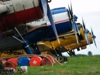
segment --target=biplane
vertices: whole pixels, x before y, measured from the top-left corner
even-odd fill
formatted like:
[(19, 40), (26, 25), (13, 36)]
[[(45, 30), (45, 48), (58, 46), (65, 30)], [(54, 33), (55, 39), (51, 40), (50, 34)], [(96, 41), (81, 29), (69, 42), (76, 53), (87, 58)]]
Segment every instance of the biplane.
[[(34, 24), (32, 25), (29, 23), (27, 23), (27, 26), (31, 26), (31, 30), (30, 30), (25, 34), (22, 35), (24, 36), (21, 35), (19, 31), (23, 30), (21, 31), (24, 33), (24, 25), (21, 25), (15, 28), (15, 31), (14, 29), (6, 31), (5, 33), (6, 33), (8, 37), (4, 38), (3, 36), (2, 38), (2, 32), (1, 35), (1, 44), (2, 42), (1, 50), (4, 51), (2, 50), (6, 48), (7, 49), (12, 47), (10, 46), (16, 46), (18, 43), (23, 44), (23, 41), (24, 40), (29, 42), (27, 43), (31, 43), (35, 44), (39, 41), (47, 40), (51, 40), (51, 41), (56, 39), (56, 38), (55, 36), (52, 28), (50, 24), (49, 26), (50, 22), (49, 22), (48, 26), (46, 26), (40, 27), (40, 26), (36, 24), (36, 22), (31, 22)], [(62, 7), (60, 8), (56, 8), (51, 10), (54, 21), (58, 35), (65, 33), (71, 30), (72, 30), (72, 25), (73, 25), (71, 20), (69, 20), (69, 16), (68, 13), (69, 15), (68, 9), (64, 8), (66, 7)], [(43, 20), (44, 18), (42, 19), (42, 23), (39, 22), (41, 21), (40, 18), (38, 22), (43, 25), (45, 25), (46, 22)], [(8, 40), (8, 43), (3, 43), (4, 42), (6, 41), (7, 42)], [(20, 37), (15, 37), (19, 35), (20, 35)], [(37, 26), (37, 27), (39, 26), (39, 28), (34, 27)], [(30, 51), (26, 53), (31, 53)], [(25, 46), (27, 44), (25, 43), (24, 43)], [(18, 39), (15, 41), (13, 40)], [(23, 47), (25, 48), (27, 46)], [(73, 18), (75, 19), (74, 16)]]
[[(14, 28), (15, 30), (16, 31), (18, 32), (19, 31), (15, 28), (13, 27), (15, 27), (21, 24), (26, 24), (26, 23), (34, 21), (40, 19), (44, 17), (44, 15), (47, 16), (50, 21), (52, 30), (53, 30), (54, 35), (55, 33), (56, 38), (58, 38), (58, 34), (57, 34), (56, 30), (52, 17), (48, 3), (49, 2), (51, 1), (45, 0), (28, 0), (30, 1), (24, 0), (16, 0), (18, 1), (14, 0), (3, 0), (5, 1), (0, 1), (0, 28), (1, 34), (3, 37), (3, 38), (7, 37), (7, 33), (6, 32)], [(26, 43), (25, 39), (24, 42), (25, 43)], [(29, 48), (28, 46), (28, 50), (30, 50)], [(15, 33), (14, 35), (16, 35)]]
[[(91, 28), (91, 32), (87, 29), (85, 28), (83, 29), (81, 24), (79, 23), (77, 23), (79, 28), (78, 27), (80, 34), (79, 36), (78, 34), (78, 38), (79, 42), (78, 44), (76, 41), (75, 35), (73, 30), (67, 33), (68, 34), (61, 35), (59, 36), (60, 42), (60, 44), (57, 43), (57, 40), (51, 41), (49, 41), (39, 42), (38, 45), (41, 52), (46, 51), (50, 50), (48, 51), (50, 52), (56, 56), (59, 55), (57, 56), (62, 56), (61, 53), (64, 52), (68, 52), (68, 54), (72, 56), (73, 55), (75, 55), (74, 51), (72, 50), (77, 49), (79, 52), (80, 49), (84, 50), (82, 49), (86, 49), (86, 46), (92, 44), (94, 41), (95, 46), (97, 47), (95, 40), (96, 36), (94, 34), (92, 29)], [(86, 34), (88, 37), (89, 42), (88, 43), (85, 37)], [(84, 30), (86, 30), (86, 33), (84, 33)], [(46, 46), (48, 47), (45, 47)]]
[[(2, 1), (0, 7), (2, 8), (3, 6), (3, 9), (1, 9), (2, 13), (1, 11), (0, 25), (1, 23), (0, 28), (1, 28), (0, 31), (1, 31), (0, 36), (0, 44), (1, 42), (0, 49), (1, 53), (5, 51), (3, 50), (9, 50), (11, 54), (12, 51), (13, 53), (13, 49), (24, 49), (26, 53), (31, 54), (32, 54), (32, 52), (30, 48), (30, 46), (33, 47), (34, 51), (34, 54), (38, 54), (40, 53), (39, 49), (37, 45), (37, 42), (42, 41), (53, 41), (57, 40), (58, 43), (60, 41), (58, 35), (66, 34), (73, 29), (74, 32), (75, 42), (79, 43), (78, 42), (78, 35), (77, 31), (78, 31), (75, 21), (77, 20), (77, 16), (73, 15), (72, 7), (67, 9), (64, 7), (52, 9), (51, 12), (48, 3), (50, 1), (44, 0), (31, 0), (27, 2), (27, 0), (10, 0), (8, 1)], [(32, 22), (33, 21), (38, 22), (36, 21), (41, 21), (42, 19), (42, 23), (37, 25), (37, 24)], [(86, 37), (86, 41), (90, 41), (87, 38), (87, 34)], [(33, 23), (33, 25), (30, 23), (28, 22), (31, 22)], [(46, 18), (47, 21), (45, 21), (45, 16)], [(49, 23), (46, 22), (49, 20)], [(62, 37), (63, 39), (62, 35), (60, 38)], [(52, 12), (52, 16), (51, 14)]]

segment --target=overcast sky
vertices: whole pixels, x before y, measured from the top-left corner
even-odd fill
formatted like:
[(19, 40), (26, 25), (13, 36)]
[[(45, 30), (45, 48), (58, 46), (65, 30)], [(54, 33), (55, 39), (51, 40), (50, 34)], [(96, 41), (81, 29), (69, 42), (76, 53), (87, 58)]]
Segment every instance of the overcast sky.
[(66, 7), (67, 9), (68, 5), (68, 3), (69, 5), (71, 1), (72, 3), (72, 5), (74, 14), (78, 16), (78, 22), (81, 22), (82, 24), (82, 18), (83, 18), (87, 28), (90, 30), (90, 28), (91, 26), (93, 30), (95, 35), (96, 35), (97, 48), (93, 45), (95, 44), (93, 44), (89, 46), (87, 46), (87, 49), (79, 51), (79, 52), (76, 51), (76, 53), (81, 53), (87, 54), (88, 51), (92, 51), (93, 54), (100, 54), (100, 0), (52, 0), (52, 3), (51, 1), (50, 6), (51, 10), (52, 8), (61, 7)]

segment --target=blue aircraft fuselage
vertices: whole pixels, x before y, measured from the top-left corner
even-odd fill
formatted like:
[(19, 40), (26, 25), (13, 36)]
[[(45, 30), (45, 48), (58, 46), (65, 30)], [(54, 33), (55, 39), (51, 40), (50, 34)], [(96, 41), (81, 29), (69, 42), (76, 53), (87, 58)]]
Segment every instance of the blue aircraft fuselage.
[[(50, 24), (49, 26), (43, 27), (29, 33), (25, 35), (24, 34), (24, 38), (28, 43), (32, 43), (40, 41), (47, 39), (47, 40), (51, 40), (52, 38), (56, 38), (52, 28)], [(58, 35), (60, 35), (72, 30), (72, 27), (70, 21), (65, 21), (67, 22), (62, 22), (55, 24)], [(52, 15), (59, 14), (64, 12), (64, 13), (68, 13), (68, 11), (65, 7), (61, 7), (61, 8), (52, 9), (52, 11), (51, 9)], [(69, 14), (65, 14), (67, 15)]]

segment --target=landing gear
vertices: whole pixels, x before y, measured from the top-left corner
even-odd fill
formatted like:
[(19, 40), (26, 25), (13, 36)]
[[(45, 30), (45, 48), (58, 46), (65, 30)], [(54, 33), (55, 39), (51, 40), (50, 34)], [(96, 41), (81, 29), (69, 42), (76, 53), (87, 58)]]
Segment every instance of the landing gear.
[(64, 56), (59, 56), (58, 55), (57, 60), (61, 63), (68, 61), (68, 58)]
[(27, 54), (33, 54), (30, 48), (30, 47), (26, 41), (24, 42), (23, 43), (23, 48)]
[(66, 52), (71, 56), (75, 56), (75, 51), (73, 50), (69, 51)]
[(77, 51), (80, 51), (80, 48), (77, 48)]
[(59, 48), (55, 50), (50, 51), (53, 52), (51, 53), (55, 55), (57, 60), (61, 63), (68, 61), (68, 58), (62, 55), (61, 51), (59, 50), (62, 48)]
[(40, 54), (39, 48), (38, 47), (36, 43), (34, 43), (30, 46), (34, 49), (34, 53), (32, 54)]

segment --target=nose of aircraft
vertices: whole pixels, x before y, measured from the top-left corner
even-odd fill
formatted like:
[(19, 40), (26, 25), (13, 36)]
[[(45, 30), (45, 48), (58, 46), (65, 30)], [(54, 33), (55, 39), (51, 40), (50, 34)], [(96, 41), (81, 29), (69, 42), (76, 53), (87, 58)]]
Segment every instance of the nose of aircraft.
[(92, 36), (89, 32), (87, 35), (89, 39), (91, 45), (93, 43)]

